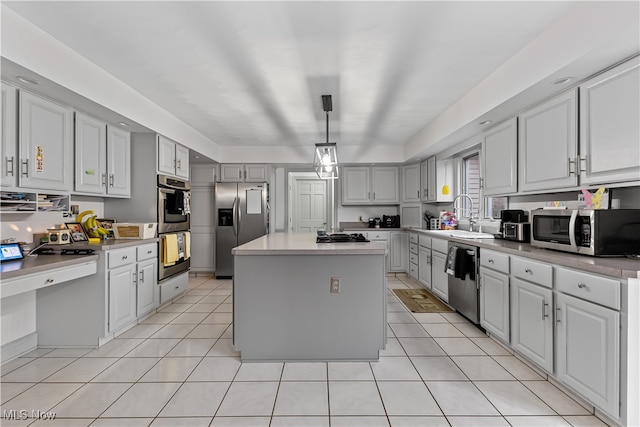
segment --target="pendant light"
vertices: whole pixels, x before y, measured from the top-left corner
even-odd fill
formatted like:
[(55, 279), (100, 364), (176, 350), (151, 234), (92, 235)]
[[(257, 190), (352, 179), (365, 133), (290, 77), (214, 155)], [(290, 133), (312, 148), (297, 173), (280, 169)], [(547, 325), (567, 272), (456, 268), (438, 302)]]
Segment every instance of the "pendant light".
[(337, 145), (335, 142), (329, 142), (329, 111), (332, 111), (332, 104), (331, 95), (322, 95), (323, 110), (326, 112), (326, 143), (315, 143), (315, 152), (313, 166), (317, 174), (320, 179), (338, 179), (338, 174)]

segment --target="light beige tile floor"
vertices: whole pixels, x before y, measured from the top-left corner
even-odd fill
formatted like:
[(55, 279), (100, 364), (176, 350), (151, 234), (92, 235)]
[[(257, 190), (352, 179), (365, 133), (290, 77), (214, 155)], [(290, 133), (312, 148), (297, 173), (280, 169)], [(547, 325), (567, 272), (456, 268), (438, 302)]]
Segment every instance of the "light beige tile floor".
[[(2, 426), (199, 426), (291, 427), (318, 426), (384, 426), (388, 427), (469, 426), (596, 426), (605, 424), (569, 396), (457, 313), (409, 313), (390, 290), (388, 297), (388, 343), (378, 362), (242, 363), (232, 344), (232, 281), (198, 277), (190, 279), (190, 289), (185, 295), (98, 349), (38, 349), (1, 366), (0, 398), (2, 411), (27, 410), (53, 411), (57, 418), (53, 420), (0, 420)], [(388, 288), (415, 288), (420, 284), (405, 276), (389, 277)]]

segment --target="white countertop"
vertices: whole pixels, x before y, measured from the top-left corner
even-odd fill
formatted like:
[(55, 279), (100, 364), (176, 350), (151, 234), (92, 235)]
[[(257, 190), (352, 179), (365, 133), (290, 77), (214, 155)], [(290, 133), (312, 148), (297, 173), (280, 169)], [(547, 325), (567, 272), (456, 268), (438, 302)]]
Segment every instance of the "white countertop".
[(631, 278), (640, 277), (640, 259), (631, 259), (623, 257), (595, 257), (570, 253), (535, 247), (528, 243), (497, 239), (466, 239), (453, 237), (448, 234), (438, 230), (432, 230), (405, 228), (406, 231), (428, 235), (435, 238), (441, 238), (482, 248), (504, 252), (509, 254), (582, 270), (588, 272), (614, 277), (625, 278)]
[(372, 255), (381, 255), (385, 254), (385, 245), (373, 242), (325, 243), (316, 243), (316, 233), (283, 233), (277, 233), (269, 234), (232, 249), (232, 254), (236, 256), (255, 255)]

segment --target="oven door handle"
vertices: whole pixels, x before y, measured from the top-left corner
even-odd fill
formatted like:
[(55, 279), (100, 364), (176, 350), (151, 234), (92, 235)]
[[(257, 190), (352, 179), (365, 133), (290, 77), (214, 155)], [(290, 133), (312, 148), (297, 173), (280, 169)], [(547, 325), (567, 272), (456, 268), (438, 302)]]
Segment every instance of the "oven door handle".
[(232, 210), (232, 216), (233, 228), (234, 236), (238, 237), (238, 230), (237, 226), (238, 226), (237, 216), (237, 212), (238, 208), (237, 205), (238, 199), (237, 196), (234, 200)]
[(575, 231), (576, 221), (578, 213), (578, 210), (573, 210), (570, 218), (569, 225), (569, 238), (570, 246), (577, 252), (578, 247), (577, 247), (575, 235)]

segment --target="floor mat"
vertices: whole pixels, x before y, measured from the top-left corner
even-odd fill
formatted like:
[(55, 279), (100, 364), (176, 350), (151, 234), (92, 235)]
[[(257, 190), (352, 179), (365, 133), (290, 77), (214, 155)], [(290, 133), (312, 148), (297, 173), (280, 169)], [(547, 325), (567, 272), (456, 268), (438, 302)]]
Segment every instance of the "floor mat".
[(407, 308), (410, 311), (416, 313), (426, 313), (449, 312), (454, 311), (425, 289), (393, 289), (393, 291)]

